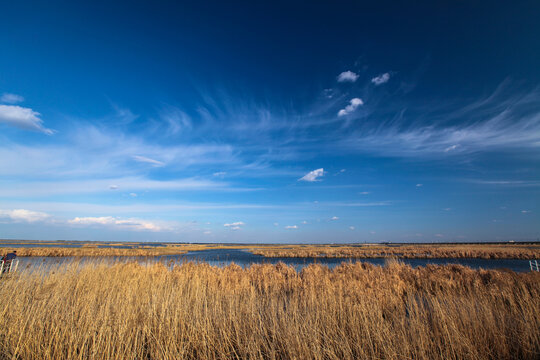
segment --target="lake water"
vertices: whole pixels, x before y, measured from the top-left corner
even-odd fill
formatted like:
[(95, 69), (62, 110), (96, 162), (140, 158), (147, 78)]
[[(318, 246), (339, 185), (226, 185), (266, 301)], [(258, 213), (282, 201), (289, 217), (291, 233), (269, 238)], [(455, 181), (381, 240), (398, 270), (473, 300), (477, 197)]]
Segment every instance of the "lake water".
[[(155, 257), (89, 257), (85, 258), (67, 257), (19, 257), (19, 270), (41, 267), (47, 268), (53, 265), (74, 261), (87, 262), (94, 261), (117, 262), (137, 261), (141, 263), (160, 261), (167, 263), (180, 263), (185, 261), (206, 262), (214, 266), (226, 266), (232, 263), (245, 267), (254, 264), (266, 263), (273, 264), (281, 262), (294, 267), (299, 270), (308, 265), (315, 263), (325, 265), (332, 268), (344, 262), (354, 262), (359, 261), (379, 265), (384, 265), (386, 259), (361, 259), (339, 258), (269, 258), (259, 255), (254, 255), (246, 250), (230, 249), (213, 249), (209, 250), (196, 251), (181, 255), (170, 255)], [(529, 271), (529, 260), (502, 259), (432, 258), (430, 259), (399, 259), (404, 263), (415, 267), (430, 264), (458, 264), (477, 269), (508, 269), (518, 272)]]

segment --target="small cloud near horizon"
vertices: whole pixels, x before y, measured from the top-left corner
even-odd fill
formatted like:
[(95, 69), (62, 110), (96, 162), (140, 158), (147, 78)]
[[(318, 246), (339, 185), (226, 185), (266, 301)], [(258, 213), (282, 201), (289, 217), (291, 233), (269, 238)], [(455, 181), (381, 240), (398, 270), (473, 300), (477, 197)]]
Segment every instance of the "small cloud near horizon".
[(224, 224), (224, 227), (230, 228), (229, 229), (234, 231), (241, 230), (245, 223), (241, 221), (236, 221), (238, 222), (228, 223)]

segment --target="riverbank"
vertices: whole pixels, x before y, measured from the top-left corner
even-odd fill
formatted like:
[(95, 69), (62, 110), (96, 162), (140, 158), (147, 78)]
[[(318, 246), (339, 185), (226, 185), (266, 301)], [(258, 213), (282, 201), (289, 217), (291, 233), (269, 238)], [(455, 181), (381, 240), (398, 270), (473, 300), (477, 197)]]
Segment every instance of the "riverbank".
[(460, 244), (387, 244), (304, 245), (218, 244), (170, 244), (164, 243), (158, 244), (146, 243), (105, 243), (79, 242), (66, 245), (65, 242), (27, 242), (23, 243), (7, 242), (0, 242), (0, 248), (6, 251), (16, 249), (18, 256), (57, 257), (85, 257), (122, 256), (131, 257), (150, 256), (179, 255), (194, 251), (217, 249), (244, 249), (254, 254), (270, 258), (283, 258), (287, 257), (306, 258), (354, 258), (358, 259), (379, 258), (429, 259), (434, 258), (508, 259), (521, 259), (525, 260), (540, 259), (540, 243)]
[(0, 346), (3, 358), (46, 359), (76, 358), (171, 358), (204, 359), (222, 358), (327, 359), (381, 358), (392, 359), (536, 359), (540, 351), (540, 274), (477, 270), (455, 265), (412, 268), (393, 261), (383, 267), (360, 263), (341, 265), (333, 269), (318, 265), (310, 265), (298, 273), (291, 267), (283, 265), (253, 265), (246, 270), (234, 265), (222, 268), (201, 264), (187, 263), (170, 270), (163, 264), (141, 265), (134, 263), (110, 265), (100, 264), (70, 264), (51, 272), (25, 272), (0, 280), (0, 291), (8, 296), (0, 297)]
[(268, 257), (309, 257), (332, 258), (355, 258), (359, 259), (366, 258), (460, 258), (497, 259), (522, 259), (527, 260), (540, 259), (540, 243), (528, 244), (503, 243), (501, 244), (400, 244), (388, 245), (380, 244), (358, 245), (353, 246), (349, 245), (288, 245), (270, 246), (252, 249), (252, 253)]

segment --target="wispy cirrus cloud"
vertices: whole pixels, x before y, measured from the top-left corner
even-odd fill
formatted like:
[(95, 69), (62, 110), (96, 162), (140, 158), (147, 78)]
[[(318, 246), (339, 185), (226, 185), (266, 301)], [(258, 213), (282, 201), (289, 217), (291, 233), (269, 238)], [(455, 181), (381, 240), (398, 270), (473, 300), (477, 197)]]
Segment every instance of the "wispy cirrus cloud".
[(167, 127), (167, 131), (168, 135), (175, 135), (179, 133), (184, 132), (190, 131), (193, 127), (193, 123), (191, 117), (186, 113), (177, 107), (173, 106), (165, 106), (160, 112), (160, 119), (165, 123)]
[(404, 157), (416, 157), (451, 156), (506, 149), (529, 149), (540, 148), (540, 89), (538, 88), (531, 92), (514, 95), (508, 97), (503, 90), (497, 89), (495, 93), (486, 98), (464, 106), (460, 109), (447, 112), (437, 112), (427, 116), (433, 117), (434, 121), (407, 122), (402, 119), (380, 124), (376, 127), (364, 126), (339, 143), (344, 146), (359, 151), (387, 156)]
[(492, 180), (470, 179), (464, 179), (463, 181), (475, 184), (484, 185), (494, 186), (517, 187), (533, 187), (540, 186), (540, 181), (532, 180)]
[(20, 95), (9, 93), (3, 93), (0, 97), (0, 102), (3, 103), (14, 104), (19, 103), (24, 101), (24, 97)]
[(230, 184), (203, 179), (189, 178), (170, 180), (154, 180), (142, 177), (125, 177), (125, 178), (82, 180), (83, 179), (67, 180), (27, 181), (0, 181), (0, 196), (5, 197), (32, 197), (77, 194), (90, 194), (94, 193), (107, 192), (111, 190), (111, 183), (113, 183), (113, 190), (120, 189), (125, 192), (146, 191), (241, 191), (250, 191), (246, 188), (232, 188)]
[(52, 135), (56, 131), (43, 127), (43, 120), (40, 118), (41, 114), (29, 108), (13, 105), (0, 105), (0, 125), (1, 123), (22, 129), (41, 132), (47, 135)]
[(160, 161), (150, 158), (143, 156), (137, 155), (132, 156), (132, 157), (134, 160), (142, 163), (146, 163), (156, 167), (161, 167), (166, 165), (164, 162)]
[(0, 143), (0, 172), (5, 176), (12, 175), (27, 176), (31, 174), (32, 179), (43, 177), (83, 177), (87, 179), (91, 177), (108, 177), (112, 174), (136, 175), (140, 173), (139, 168), (132, 166), (134, 161), (150, 164), (154, 167), (161, 167), (166, 164), (171, 171), (193, 167), (199, 167), (223, 164), (228, 165), (241, 165), (240, 161), (236, 157), (232, 146), (227, 144), (210, 144), (198, 143), (168, 145), (151, 143), (144, 137), (126, 133), (112, 129), (103, 129), (99, 127), (90, 125), (80, 125), (67, 134), (63, 134), (63, 139), (55, 145), (31, 145), (6, 142)]

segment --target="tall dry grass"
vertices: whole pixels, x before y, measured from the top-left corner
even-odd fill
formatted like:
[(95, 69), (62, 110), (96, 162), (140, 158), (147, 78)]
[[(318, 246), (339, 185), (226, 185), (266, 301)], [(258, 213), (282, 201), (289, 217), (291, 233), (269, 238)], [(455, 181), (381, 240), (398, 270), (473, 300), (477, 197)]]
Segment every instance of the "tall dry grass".
[(256, 265), (243, 269), (236, 265), (220, 268), (203, 264), (185, 263), (170, 270), (164, 264), (141, 265), (134, 263), (71, 265), (46, 272), (23, 272), (0, 280), (0, 358), (9, 359), (363, 359), (538, 359), (540, 352), (540, 274), (473, 270), (460, 266), (430, 266), (415, 269), (392, 261), (384, 268), (363, 263), (343, 264), (332, 270), (320, 265), (310, 265), (297, 274), (294, 268), (283, 265)]
[[(126, 256), (130, 257), (145, 256), (150, 256), (175, 255), (184, 254), (190, 251), (204, 250), (218, 248), (222, 247), (219, 245), (204, 245), (194, 244), (180, 245), (158, 246), (138, 246), (131, 248), (97, 247), (99, 246), (86, 244), (80, 247), (58, 247), (54, 246), (48, 247), (32, 247), (16, 248), (17, 256), (30, 257), (34, 256), (47, 257), (81, 257)], [(10, 247), (6, 247), (4, 252), (11, 251)]]
[[(416, 244), (392, 246), (377, 244), (359, 246), (343, 245), (270, 245), (238, 244), (234, 245), (226, 244), (180, 244), (161, 246), (147, 246), (133, 245), (133, 248), (125, 249), (110, 247), (99, 247), (94, 244), (85, 244), (81, 247), (31, 247), (17, 248), (17, 255), (23, 256), (61, 257), (66, 256), (80, 257), (121, 256), (147, 256), (178, 255), (193, 251), (215, 249), (247, 249), (253, 253), (267, 257), (345, 257), (362, 259), (363, 258), (391, 258), (395, 257), (410, 258), (473, 258), (496, 259), (540, 259), (540, 244), (443, 244), (439, 245), (431, 244)], [(4, 252), (10, 248), (6, 246)]]
[(390, 258), (394, 257), (409, 258), (472, 258), (495, 259), (540, 259), (540, 244), (531, 245), (513, 244), (419, 244), (385, 246), (387, 245), (375, 245), (356, 246), (338, 245), (284, 245), (253, 248), (252, 253), (269, 257), (337, 257), (366, 258)]

